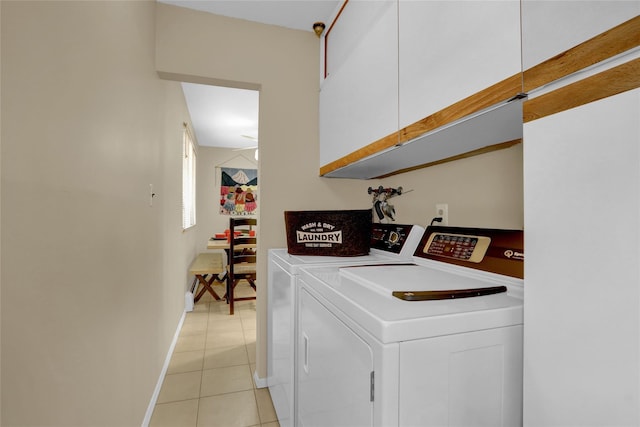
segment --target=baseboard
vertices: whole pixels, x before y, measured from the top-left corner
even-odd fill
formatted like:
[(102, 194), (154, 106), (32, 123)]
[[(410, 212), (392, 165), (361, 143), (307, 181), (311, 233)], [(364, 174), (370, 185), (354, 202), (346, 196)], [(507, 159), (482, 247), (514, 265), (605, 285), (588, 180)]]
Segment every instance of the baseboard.
[(259, 378), (257, 372), (258, 371), (254, 371), (254, 381), (257, 389), (258, 388), (266, 388), (267, 386), (267, 382), (266, 378)]
[(188, 290), (185, 294), (185, 312), (192, 312), (194, 308), (194, 296), (192, 292)]
[(142, 427), (148, 427), (163, 383), (174, 350), (187, 312), (183, 312), (178, 324), (172, 341), (166, 356), (165, 361), (155, 388), (142, 423)]

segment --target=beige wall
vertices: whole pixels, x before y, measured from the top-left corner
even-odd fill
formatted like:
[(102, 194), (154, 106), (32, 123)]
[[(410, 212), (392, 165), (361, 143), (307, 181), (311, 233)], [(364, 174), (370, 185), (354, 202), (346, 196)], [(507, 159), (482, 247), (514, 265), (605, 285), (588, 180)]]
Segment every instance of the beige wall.
[[(179, 84), (158, 79), (155, 67), (155, 2), (2, 2), (2, 185), (1, 364), (2, 384), (2, 425), (128, 426), (141, 425), (183, 309), (187, 267), (196, 251), (196, 229), (182, 234), (180, 213), (181, 127), (188, 116)], [(153, 207), (149, 207), (149, 183), (157, 194)]]
[(456, 226), (507, 228), (523, 229), (523, 207), (522, 144), (510, 148), (395, 176), (383, 180), (383, 186), (393, 187), (402, 186), (406, 193), (390, 200), (398, 214), (397, 222), (424, 225), (429, 223), (436, 213), (435, 204), (440, 203), (448, 203), (449, 225)]

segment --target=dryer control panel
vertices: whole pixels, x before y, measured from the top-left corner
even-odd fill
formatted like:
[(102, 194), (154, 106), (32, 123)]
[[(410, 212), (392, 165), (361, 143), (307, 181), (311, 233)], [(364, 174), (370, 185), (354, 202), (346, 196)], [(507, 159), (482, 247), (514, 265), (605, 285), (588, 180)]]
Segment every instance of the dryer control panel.
[(518, 278), (524, 278), (524, 234), (522, 230), (485, 229), (480, 228), (434, 226), (430, 226), (426, 230), (413, 256), (505, 275)]
[(426, 253), (456, 259), (478, 263), (482, 261), (485, 255), (491, 241), (491, 237), (483, 236), (463, 235), (452, 233), (432, 233), (425, 247)]

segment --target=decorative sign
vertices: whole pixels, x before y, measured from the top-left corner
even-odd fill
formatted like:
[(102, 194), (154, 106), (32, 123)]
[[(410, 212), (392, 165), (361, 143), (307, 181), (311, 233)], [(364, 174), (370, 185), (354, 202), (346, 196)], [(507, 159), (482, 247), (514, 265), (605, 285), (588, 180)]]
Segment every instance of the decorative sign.
[(231, 168), (221, 167), (220, 207), (220, 213), (224, 215), (240, 216), (247, 215), (253, 215), (257, 214), (258, 184), (257, 169)]
[(300, 230), (296, 230), (296, 243), (303, 244), (308, 247), (331, 247), (335, 244), (342, 244), (342, 230), (335, 225), (324, 222), (312, 222), (301, 226)]

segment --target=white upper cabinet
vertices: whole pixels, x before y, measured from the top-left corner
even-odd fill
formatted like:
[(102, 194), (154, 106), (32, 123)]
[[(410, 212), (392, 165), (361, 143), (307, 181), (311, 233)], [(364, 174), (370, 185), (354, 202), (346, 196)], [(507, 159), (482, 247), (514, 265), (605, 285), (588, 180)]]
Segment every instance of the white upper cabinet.
[(514, 75), (521, 71), (520, 20), (520, 0), (489, 1), (483, 0), (459, 1), (444, 0), (425, 1), (399, 0), (399, 127), (403, 128)]
[(397, 1), (351, 1), (347, 3), (335, 22), (325, 33), (325, 67), (326, 77), (321, 85), (320, 104), (320, 165), (326, 165), (396, 131), (398, 127), (398, 32)]
[[(491, 131), (506, 121), (498, 114), (493, 114), (491, 120), (475, 119), (473, 126), (465, 126), (464, 132), (454, 132), (458, 138), (472, 130), (470, 139), (451, 141), (448, 134), (442, 133), (434, 140), (429, 136), (450, 124), (500, 105), (522, 92), (521, 61), (520, 0), (422, 0), (352, 1), (347, 2), (332, 27), (328, 28), (323, 58), (325, 78), (322, 82), (320, 98), (320, 157), (321, 173), (326, 176), (358, 178), (371, 178), (422, 166), (472, 152), (478, 152), (517, 141), (521, 136), (521, 130), (495, 135)], [(510, 120), (517, 111), (519, 104), (503, 115)], [(419, 137), (420, 141), (409, 148), (403, 144)], [(477, 132), (482, 132), (482, 138), (477, 137)]]
[(522, 0), (522, 36), (523, 68), (526, 70), (622, 23), (640, 14), (640, 1), (616, 0), (596, 1), (592, 0), (572, 1), (559, 0), (555, 1), (543, 0)]

